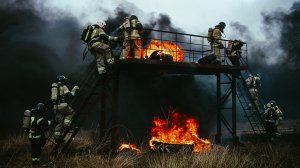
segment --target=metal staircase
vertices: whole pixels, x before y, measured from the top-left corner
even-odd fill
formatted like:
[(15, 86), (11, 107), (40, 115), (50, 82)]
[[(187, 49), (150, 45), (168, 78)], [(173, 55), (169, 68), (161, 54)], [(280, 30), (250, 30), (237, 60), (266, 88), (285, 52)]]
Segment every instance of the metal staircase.
[[(247, 70), (243, 70), (236, 74), (229, 74), (225, 73), (217, 75), (218, 90), (217, 94), (219, 95), (220, 99), (218, 103), (219, 105), (220, 111), (224, 111), (228, 110), (232, 111), (234, 107), (230, 105), (229, 97), (235, 95), (241, 106), (244, 116), (248, 121), (252, 131), (256, 138), (261, 137), (265, 137), (266, 133), (264, 122), (261, 109), (263, 104), (266, 104), (260, 96), (259, 99), (259, 103), (260, 107), (253, 106), (253, 108), (250, 108), (249, 104), (254, 104), (254, 100), (252, 98), (248, 88), (247, 88), (245, 80), (248, 76), (250, 72)], [(233, 121), (231, 125), (227, 120), (223, 113), (219, 113), (219, 118), (227, 129), (232, 135), (236, 135), (236, 125), (232, 125), (234, 124), (236, 119), (232, 119)], [(221, 93), (221, 90), (226, 91)], [(234, 97), (232, 97), (232, 102)]]
[[(249, 74), (253, 74), (248, 70), (241, 70), (238, 75), (237, 73), (237, 78), (236, 85), (237, 89), (236, 96), (241, 105), (244, 115), (247, 119), (248, 120), (254, 135), (257, 137), (259, 135), (265, 135), (266, 132), (264, 123), (261, 113), (262, 105), (266, 103), (265, 102), (260, 96), (259, 99), (259, 107), (253, 106), (255, 108), (250, 108), (249, 104), (252, 104), (251, 105), (255, 104), (247, 87), (245, 81), (249, 75)], [(245, 52), (246, 56), (239, 55), (239, 60), (240, 64), (238, 65), (248, 65), (247, 54), (246, 50)], [(233, 88), (229, 88), (222, 98), (221, 103), (223, 105), (231, 93), (232, 89)], [(221, 115), (221, 119), (229, 131), (232, 131), (232, 129), (229, 123), (228, 123), (223, 115)], [(227, 75), (229, 74), (224, 74), (229, 80), (229, 82), (223, 82), (220, 84), (231, 84), (232, 80), (232, 76)], [(226, 64), (230, 64), (229, 60), (225, 59)], [(229, 108), (226, 108), (222, 107), (222, 110), (225, 110)]]
[[(245, 79), (248, 77), (249, 73), (249, 71), (244, 71), (239, 73), (239, 77), (236, 79), (239, 79), (237, 83), (237, 88), (238, 92), (237, 93), (237, 97), (239, 101), (244, 112), (244, 116), (247, 118), (255, 136), (264, 134), (266, 133), (263, 119), (261, 115), (260, 107), (252, 106), (255, 108), (251, 108), (250, 109), (249, 104), (254, 104), (254, 100), (253, 100), (249, 91), (246, 85)], [(259, 97), (259, 105), (264, 104), (264, 103), (261, 97)]]

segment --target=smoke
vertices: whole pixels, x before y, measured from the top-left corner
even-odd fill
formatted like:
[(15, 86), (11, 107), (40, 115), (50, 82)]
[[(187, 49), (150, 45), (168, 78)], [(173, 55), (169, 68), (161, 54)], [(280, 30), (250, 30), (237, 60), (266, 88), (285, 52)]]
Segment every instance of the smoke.
[(258, 73), (262, 76), (262, 81), (261, 96), (267, 101), (274, 99), (280, 107), (281, 106), (284, 110), (284, 118), (299, 118), (298, 107), (298, 100), (300, 100), (299, 92), (300, 76), (299, 64), (300, 52), (299, 46), (300, 30), (299, 28), (300, 24), (300, 2), (295, 2), (288, 12), (279, 11), (268, 13), (262, 13), (263, 21), (263, 25), (262, 29), (264, 34), (264, 40), (255, 39), (253, 34), (250, 33), (249, 28), (237, 22), (234, 22), (229, 25), (235, 30), (236, 36), (237, 37), (241, 38), (248, 43), (248, 55), (250, 72), (251, 71)]
[(64, 74), (68, 75), (81, 67), (81, 62), (79, 62), (81, 50), (81, 45), (78, 41), (80, 32), (79, 26), (75, 18), (71, 16), (65, 16), (64, 18), (50, 22), (40, 17), (39, 13), (34, 10), (34, 1), (21, 1), (0, 2), (0, 18), (1, 22), (0, 35), (0, 51), (1, 55), (0, 68), (0, 75), (1, 81), (0, 86), (2, 90), (0, 101), (1, 111), (1, 129), (2, 135), (12, 130), (17, 130), (21, 125), (21, 120), (25, 109), (33, 108), (37, 102), (43, 102), (47, 104), (50, 96), (51, 82), (54, 81), (57, 74)]
[[(144, 20), (140, 19), (145, 28), (184, 33), (183, 29), (176, 27), (169, 16), (165, 14), (144, 13), (132, 4), (123, 5), (121, 4), (111, 11), (98, 4), (93, 5), (93, 10), (84, 10), (87, 12), (76, 14), (56, 8), (49, 8), (43, 3), (37, 3), (32, 0), (18, 0), (9, 2), (0, 2), (0, 16), (1, 20), (0, 35), (1, 56), (0, 67), (1, 87), (4, 91), (1, 95), (1, 131), (4, 135), (12, 130), (16, 130), (21, 126), (22, 112), (26, 109), (31, 108), (38, 102), (48, 102), (50, 95), (50, 87), (57, 74), (66, 74), (71, 82), (76, 83), (81, 76), (82, 68), (86, 67), (86, 63), (82, 63), (81, 58), (83, 46), (78, 38), (86, 25), (98, 21), (99, 16), (107, 21), (107, 30), (110, 35), (122, 22), (124, 17), (134, 14), (141, 18), (149, 18)], [(215, 118), (216, 102), (214, 86), (211, 81), (208, 85), (207, 80), (212, 81), (211, 77), (197, 77), (185, 75), (162, 75), (133, 72), (131, 73), (122, 73), (120, 81), (120, 104), (119, 109), (120, 121), (137, 135), (143, 135), (150, 131), (153, 116), (161, 116), (171, 106), (180, 112), (195, 115), (200, 122), (200, 132), (208, 136), (208, 130), (211, 131), (212, 122)], [(262, 75), (262, 97), (275, 100), (284, 108), (286, 117), (300, 117), (297, 113), (297, 100), (300, 100), (298, 87), (300, 83), (299, 74), (299, 3), (295, 2), (289, 12), (262, 13), (265, 39), (255, 39), (250, 29), (238, 22), (231, 22), (231, 27), (236, 30), (235, 38), (248, 42), (248, 52), (250, 70)], [(143, 46), (147, 45), (147, 38), (153, 38), (152, 33), (146, 31), (143, 36)], [(174, 39), (174, 36), (167, 36), (166, 39)], [(176, 40), (184, 41), (184, 37), (180, 37)], [(98, 13), (92, 13), (89, 11), (97, 11)], [(120, 50), (120, 45), (115, 47)]]
[[(84, 63), (81, 60), (81, 54), (84, 47), (79, 39), (85, 24), (91, 21), (88, 19), (84, 22), (69, 12), (61, 10), (58, 8), (50, 8), (44, 3), (37, 3), (32, 0), (21, 1), (21, 0), (0, 3), (0, 14), (1, 22), (0, 33), (1, 57), (0, 65), (1, 71), (0, 76), (2, 80), (0, 87), (4, 90), (1, 95), (1, 109), (0, 118), (2, 136), (20, 129), (23, 110), (33, 108), (37, 102), (49, 103), (51, 84), (55, 79), (58, 74), (65, 74), (69, 79), (69, 83), (76, 84), (80, 78), (83, 70), (90, 61)], [(120, 111), (121, 115), (126, 114), (130, 111), (134, 114), (140, 114), (135, 117), (125, 120), (130, 122), (140, 119), (139, 115), (146, 116), (147, 124), (151, 124), (154, 114), (159, 115), (170, 106), (177, 108), (182, 112), (194, 114), (204, 120), (206, 116), (202, 117), (202, 112), (210, 108), (211, 103), (203, 103), (208, 100), (202, 100), (201, 95), (210, 95), (196, 84), (195, 79), (190, 76), (183, 77), (185, 79), (182, 83), (182, 77), (178, 76), (140, 75), (125, 74), (120, 78), (123, 78), (122, 89), (124, 94), (120, 96), (121, 102)], [(111, 14), (107, 9), (99, 8), (102, 18), (106, 18), (108, 33), (112, 33), (122, 22), (124, 17), (132, 14), (132, 10), (120, 5)], [(172, 23), (170, 17), (164, 14), (155, 15), (150, 13), (152, 19), (148, 22), (142, 22), (145, 28), (163, 29), (176, 32), (184, 32), (180, 29), (175, 27)], [(136, 14), (143, 16), (142, 12), (132, 5)], [(143, 40), (150, 38), (150, 32), (146, 32), (143, 36)], [(147, 126), (140, 135), (145, 135), (145, 129), (151, 128)], [(86, 14), (79, 14), (84, 18), (88, 18)], [(179, 92), (175, 92), (179, 88), (185, 88)], [(146, 46), (146, 40), (142, 42)], [(132, 81), (138, 82), (132, 85)], [(133, 93), (127, 93), (130, 89)], [(137, 128), (134, 124), (132, 129)], [(94, 58), (88, 57), (91, 61)]]
[[(292, 71), (299, 71), (300, 59), (299, 53), (300, 49), (299, 50), (300, 38), (300, 32), (299, 27), (300, 29), (300, 22), (299, 24), (300, 18), (300, 2), (295, 2), (291, 8), (291, 12), (285, 15), (283, 13), (283, 16), (281, 20), (283, 24), (281, 33), (281, 37), (280, 44), (288, 57), (286, 59), (283, 63), (287, 63), (287, 68)], [(280, 20), (280, 17), (279, 19), (276, 20)]]

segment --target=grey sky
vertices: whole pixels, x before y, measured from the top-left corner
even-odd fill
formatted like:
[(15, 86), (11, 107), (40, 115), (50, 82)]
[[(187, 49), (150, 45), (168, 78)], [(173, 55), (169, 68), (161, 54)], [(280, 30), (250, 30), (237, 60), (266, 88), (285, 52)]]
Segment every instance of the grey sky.
[[(210, 0), (160, 0), (126, 0), (128, 1), (120, 0), (74, 0), (70, 1), (52, 0), (39, 0), (37, 4), (37, 10), (41, 5), (47, 8), (54, 9), (61, 11), (66, 11), (71, 13), (82, 21), (82, 24), (86, 24), (91, 22), (95, 22), (101, 18), (105, 19), (109, 16), (113, 16), (115, 7), (121, 6), (126, 11), (132, 11), (132, 14), (135, 14), (139, 16), (140, 20), (146, 21), (157, 14), (162, 13), (169, 15), (174, 25), (184, 30), (188, 33), (195, 34), (201, 34), (206, 33), (208, 27), (213, 26), (220, 21), (229, 22), (236, 21), (251, 28), (251, 33), (255, 34), (258, 39), (263, 38), (261, 29), (262, 25), (261, 23), (262, 19), (261, 12), (273, 12), (279, 10), (285, 10), (289, 9), (295, 0), (217, 0), (212, 1)], [(226, 31), (229, 35), (232, 32), (228, 26)]]

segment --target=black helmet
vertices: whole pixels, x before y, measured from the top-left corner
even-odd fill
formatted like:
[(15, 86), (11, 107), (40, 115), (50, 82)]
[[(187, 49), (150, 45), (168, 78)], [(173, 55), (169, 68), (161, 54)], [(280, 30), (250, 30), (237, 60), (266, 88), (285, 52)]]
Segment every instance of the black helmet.
[(66, 79), (67, 78), (63, 75), (58, 75), (56, 79), (58, 83), (59, 82), (64, 83)]
[(226, 26), (225, 22), (220, 22), (219, 25), (220, 27), (225, 28)]
[(129, 19), (130, 20), (132, 20), (137, 19), (138, 21), (138, 19), (137, 16), (133, 15), (131, 15)]
[(46, 107), (44, 103), (39, 103), (36, 105), (36, 109), (35, 107), (34, 112), (38, 114), (39, 115), (43, 115), (46, 110)]
[(273, 100), (271, 100), (270, 103), (273, 107), (274, 106), (276, 105), (276, 102)]

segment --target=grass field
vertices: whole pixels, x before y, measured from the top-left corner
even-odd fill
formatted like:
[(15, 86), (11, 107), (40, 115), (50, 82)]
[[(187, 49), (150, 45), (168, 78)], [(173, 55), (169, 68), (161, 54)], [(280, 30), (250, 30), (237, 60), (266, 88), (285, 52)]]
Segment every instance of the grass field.
[[(148, 150), (144, 144), (140, 155), (130, 151), (126, 151), (116, 154), (111, 151), (99, 154), (99, 148), (101, 151), (102, 145), (91, 145), (94, 144), (91, 137), (88, 133), (81, 133), (72, 143), (71, 147), (72, 151), (69, 155), (63, 157), (58, 161), (49, 156), (50, 146), (46, 145), (41, 158), (42, 163), (41, 167), (56, 167), (65, 168), (69, 167), (80, 168), (99, 168), (104, 167), (129, 168), (133, 167), (140, 168), (202, 168), (237, 168), (244, 167), (248, 168), (268, 167), (273, 168), (280, 167), (295, 168), (300, 167), (300, 135), (295, 135), (287, 137), (283, 137), (275, 142), (271, 143), (256, 142), (248, 143), (242, 146), (224, 146), (214, 145), (212, 151), (207, 153), (189, 153), (181, 152), (172, 154), (155, 152)], [(31, 167), (30, 146), (29, 140), (25, 137), (19, 136), (11, 136), (0, 141), (0, 168), (16, 168)]]

